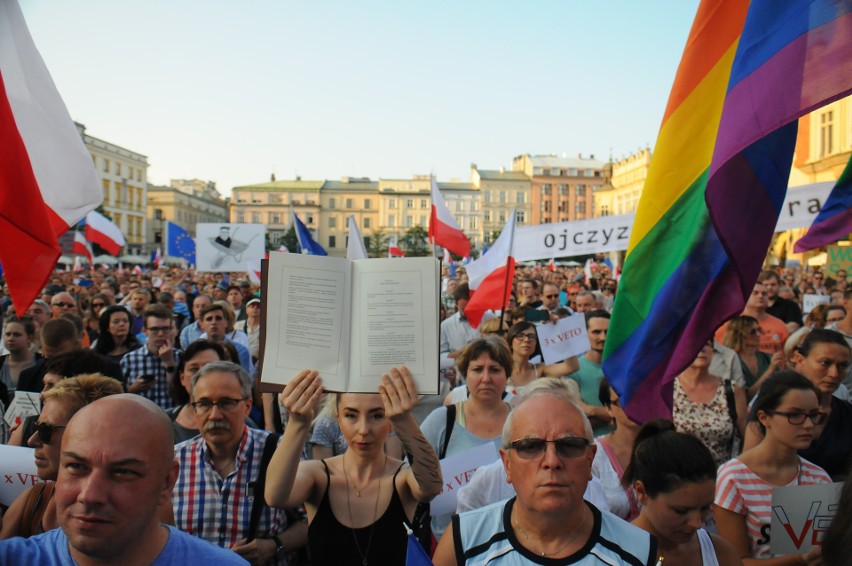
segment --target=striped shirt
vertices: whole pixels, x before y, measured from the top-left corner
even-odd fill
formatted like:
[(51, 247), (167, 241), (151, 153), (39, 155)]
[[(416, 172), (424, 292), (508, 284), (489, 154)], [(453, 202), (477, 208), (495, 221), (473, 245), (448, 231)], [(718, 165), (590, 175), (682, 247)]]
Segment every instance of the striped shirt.
[[(752, 558), (768, 558), (773, 556), (769, 552), (772, 488), (779, 487), (765, 481), (738, 459), (732, 459), (720, 467), (717, 478), (715, 498), (715, 504), (722, 508), (745, 516)], [(799, 474), (787, 486), (833, 483), (831, 479), (823, 469), (799, 457)]]
[[(224, 479), (214, 470), (203, 435), (175, 445), (175, 457), (180, 465), (180, 473), (172, 494), (175, 524), (181, 530), (225, 548), (229, 548), (238, 541), (246, 537), (254, 497), (253, 488), (259, 471), (264, 445), (269, 432), (246, 427), (238, 449), (234, 471)], [(258, 526), (256, 538), (270, 538), (286, 529), (286, 521), (283, 510), (264, 506)]]

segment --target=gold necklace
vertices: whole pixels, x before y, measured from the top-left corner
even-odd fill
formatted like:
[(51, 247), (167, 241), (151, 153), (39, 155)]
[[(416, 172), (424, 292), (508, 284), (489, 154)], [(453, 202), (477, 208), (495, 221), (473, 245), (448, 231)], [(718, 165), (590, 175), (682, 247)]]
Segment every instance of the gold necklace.
[[(357, 551), (361, 559), (362, 566), (367, 566), (369, 551), (371, 545), (373, 533), (377, 519), (378, 503), (381, 492), (381, 478), (380, 476), (377, 492), (374, 510), (374, 518), (370, 528), (370, 532), (367, 545), (363, 554), (355, 532), (352, 516), (351, 507), (351, 499), (348, 472), (346, 468), (345, 461), (346, 452), (343, 454), (342, 463), (347, 489), (347, 504), (350, 528)], [(387, 463), (387, 454), (385, 454), (385, 460), (383, 470)], [(356, 496), (360, 497), (360, 491), (358, 491)]]
[[(555, 551), (550, 553), (545, 553), (544, 551), (533, 549), (532, 550), (538, 554), (543, 557), (557, 556), (558, 555), (574, 542), (576, 537), (574, 537), (567, 543), (562, 547)], [(527, 542), (532, 546), (531, 540), (527, 532), (523, 528), (516, 517), (515, 522), (516, 526), (521, 532), (524, 536)]]

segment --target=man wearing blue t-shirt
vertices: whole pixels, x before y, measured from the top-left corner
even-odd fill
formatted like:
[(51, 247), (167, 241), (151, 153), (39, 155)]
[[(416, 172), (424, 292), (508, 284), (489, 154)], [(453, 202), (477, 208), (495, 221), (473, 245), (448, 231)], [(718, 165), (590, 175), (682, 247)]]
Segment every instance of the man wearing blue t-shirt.
[(173, 458), (173, 437), (171, 421), (160, 408), (151, 401), (135, 394), (123, 394), (103, 398), (83, 408), (67, 424), (62, 440), (59, 472), (54, 495), (60, 528), (28, 539), (16, 538), (0, 541), (0, 564), (77, 565), (156, 565), (200, 563), (231, 565), (248, 563), (237, 555), (160, 523), (157, 517), (157, 508), (170, 502), (172, 489), (178, 476), (178, 464)]

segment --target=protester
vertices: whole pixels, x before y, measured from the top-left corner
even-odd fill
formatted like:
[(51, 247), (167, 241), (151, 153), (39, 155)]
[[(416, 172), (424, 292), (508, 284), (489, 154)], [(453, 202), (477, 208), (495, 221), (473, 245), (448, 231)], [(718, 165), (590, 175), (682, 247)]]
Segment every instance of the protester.
[[(231, 318), (232, 314), (227, 306), (216, 302), (202, 310), (200, 328), (204, 331), (200, 338), (221, 344), (226, 343), (233, 344), (237, 351), (240, 365), (251, 375), (253, 369), (253, 364), (247, 346), (233, 339), (237, 337), (237, 331), (228, 331), (232, 324)], [(243, 333), (244, 338), (247, 345), (248, 341)]]
[[(411, 411), (418, 401), (415, 386), (407, 368), (394, 368), (382, 376), (378, 394), (337, 394), (338, 421), (349, 446), (343, 455), (320, 461), (313, 460), (298, 462), (323, 391), (319, 375), (314, 371), (303, 371), (290, 380), (279, 398), (290, 415), (287, 428), (269, 466), (265, 493), (267, 504), (279, 507), (306, 506), (309, 520), (308, 537), (311, 556), (315, 564), (355, 565), (372, 564), (405, 564), (407, 536), (402, 523), (410, 522), (418, 502), (428, 502), (440, 492), (443, 484), (438, 460), (413, 418)], [(385, 454), (384, 445), (391, 428), (396, 432), (407, 452), (412, 455), (411, 467)]]
[(185, 327), (180, 334), (180, 344), (185, 348), (191, 343), (200, 338), (204, 332), (199, 326), (203, 310), (211, 305), (213, 301), (209, 295), (202, 295), (195, 296), (192, 306), (193, 322)]
[(183, 352), (175, 372), (169, 381), (169, 389), (172, 399), (176, 406), (165, 411), (173, 423), (175, 442), (176, 444), (192, 438), (199, 434), (195, 411), (190, 403), (191, 399), (192, 379), (206, 364), (227, 359), (223, 346), (204, 340), (199, 340), (190, 344)]
[[(842, 336), (835, 331), (826, 329), (812, 329), (794, 351), (792, 361), (793, 369), (808, 379), (818, 389), (820, 400), (820, 411), (828, 415), (824, 425), (813, 430), (813, 441), (801, 450), (799, 455), (825, 470), (833, 478), (841, 479), (849, 467), (852, 454), (852, 437), (849, 433), (852, 428), (852, 404), (834, 396), (849, 368), (852, 351)], [(749, 417), (750, 422), (745, 437), (744, 448), (754, 447), (760, 440), (760, 427), (757, 427), (756, 409), (752, 408)]]
[(17, 497), (3, 517), (0, 540), (17, 536), (28, 537), (59, 527), (53, 495), (60, 462), (60, 447), (64, 431), (72, 416), (86, 405), (105, 396), (124, 393), (120, 381), (97, 374), (84, 374), (66, 379), (41, 395), (42, 407), (34, 432), (26, 441), (33, 449), (38, 477), (44, 482), (26, 490)]
[(33, 367), (41, 356), (33, 351), (33, 343), (35, 335), (35, 324), (30, 317), (20, 318), (13, 315), (6, 319), (3, 328), (3, 341), (7, 354), (0, 356), (0, 401), (7, 408), (17, 388), (19, 379), (23, 370)]
[(122, 303), (128, 305), (131, 318), (131, 327), (130, 332), (135, 336), (141, 334), (144, 329), (145, 317), (145, 310), (151, 302), (151, 295), (146, 289), (138, 288), (131, 292), (129, 296), (124, 299)]
[(531, 363), (529, 359), (537, 353), (538, 339), (534, 323), (524, 321), (513, 325), (508, 332), (506, 339), (512, 354), (513, 366), (511, 374), (511, 386), (510, 391), (514, 394), (518, 394), (526, 384), (539, 377), (545, 376), (554, 377), (561, 377), (573, 373), (579, 369), (579, 364), (576, 355), (555, 364)]
[(259, 491), (258, 478), (264, 464), (262, 457), (266, 443), (278, 441), (266, 431), (248, 428), (244, 423), (251, 408), (251, 378), (237, 363), (213, 361), (200, 368), (192, 378), (192, 405), (201, 435), (175, 446), (175, 458), (181, 467), (172, 496), (175, 524), (181, 530), (224, 548), (229, 548), (253, 564), (287, 564), (286, 553), (304, 546), (306, 542), (306, 528), (299, 521), (289, 525), (283, 510), (263, 505), (260, 517), (252, 532), (251, 519), (254, 502), (264, 503), (260, 493), (248, 496), (256, 486)]
[(543, 390), (528, 397), (517, 406), (503, 427), (501, 455), (507, 476), (517, 494), (515, 498), (454, 516), (452, 528), (446, 530), (435, 552), (434, 563), (438, 566), (481, 563), (502, 564), (583, 563), (587, 560), (616, 565), (627, 564), (653, 564), (657, 546), (649, 534), (582, 500), (590, 476), (594, 451), (591, 426), (581, 409), (562, 392)]
[(566, 377), (573, 380), (579, 385), (582, 398), (580, 404), (592, 424), (595, 436), (600, 436), (609, 432), (611, 425), (611, 416), (602, 404), (599, 398), (600, 383), (603, 378), (602, 363), (604, 346), (610, 322), (610, 314), (606, 311), (599, 308), (585, 312), (585, 322), (589, 344), (589, 349), (579, 359), (579, 367), (575, 372), (569, 373)]
[(628, 417), (621, 406), (619, 396), (604, 377), (599, 388), (599, 400), (612, 417), (615, 424), (612, 432), (594, 439), (597, 447), (592, 464), (592, 475), (600, 480), (604, 491), (609, 511), (623, 519), (631, 521), (637, 517), (639, 512), (639, 502), (632, 485), (623, 481), (624, 472), (629, 465), (635, 441), (640, 425)]
[[(770, 553), (770, 508), (772, 487), (831, 483), (831, 479), (824, 470), (798, 455), (797, 451), (807, 448), (813, 439), (815, 428), (825, 421), (825, 414), (820, 411), (819, 392), (809, 380), (794, 371), (783, 371), (767, 379), (756, 398), (752, 409), (763, 437), (758, 445), (723, 465), (719, 470), (713, 511), (720, 535), (732, 545), (745, 564), (760, 564), (749, 559), (768, 559), (773, 557)], [(782, 565), (804, 564), (813, 565), (822, 564), (818, 548), (804, 555), (791, 556), (768, 563)]]
[(574, 310), (578, 313), (584, 314), (593, 310), (601, 308), (600, 307), (597, 300), (592, 292), (588, 290), (581, 290), (575, 295), (574, 300), (575, 305)]
[(676, 432), (672, 421), (650, 421), (643, 426), (637, 436), (630, 464), (625, 472), (624, 482), (634, 488), (641, 505), (641, 513), (632, 523), (657, 537), (659, 562), (678, 565), (738, 566), (742, 564), (731, 545), (719, 536), (710, 534), (702, 528), (714, 499), (716, 468), (712, 455), (704, 444), (692, 435)]
[(259, 298), (251, 298), (246, 304), (244, 311), (244, 318), (236, 323), (235, 329), (244, 333), (248, 336), (249, 349), (252, 359), (256, 362), (259, 357), (260, 335), (260, 325), (261, 303)]
[(74, 324), (66, 319), (58, 318), (47, 321), (41, 328), (42, 359), (38, 359), (33, 366), (20, 372), (17, 389), (21, 391), (38, 392), (42, 391), (44, 387), (43, 379), (46, 360), (60, 354), (73, 351), (79, 348), (79, 338)]
[(760, 329), (757, 320), (749, 316), (738, 316), (730, 320), (724, 337), (724, 345), (732, 349), (737, 353), (744, 377), (746, 396), (749, 401), (755, 396), (764, 381), (777, 370), (785, 367), (785, 356), (783, 351), (770, 355), (758, 349)]
[(128, 392), (139, 394), (152, 400), (163, 409), (171, 408), (173, 404), (168, 392), (169, 377), (175, 373), (177, 364), (180, 360), (180, 352), (172, 346), (171, 334), (173, 330), (172, 314), (159, 305), (153, 305), (144, 312), (144, 330), (148, 340), (145, 346), (124, 355), (120, 362)]
[(116, 361), (120, 362), (124, 355), (142, 346), (134, 334), (130, 333), (130, 314), (124, 306), (111, 306), (103, 309), (99, 322), (99, 336), (92, 347), (96, 352)]
[(471, 341), (480, 337), (479, 331), (471, 326), (464, 313), (469, 297), (469, 288), (467, 284), (459, 284), (453, 295), (457, 312), (440, 323), (440, 344), (441, 368), (452, 368), (453, 362), (460, 354), (462, 349)]
[(794, 332), (802, 326), (802, 312), (798, 305), (795, 301), (789, 300), (778, 296), (778, 292), (780, 287), (780, 279), (777, 273), (772, 270), (763, 270), (758, 277), (758, 281), (762, 283), (767, 294), (767, 305), (766, 312), (784, 322), (789, 333)]
[(103, 566), (187, 564), (247, 564), (242, 558), (160, 523), (157, 507), (168, 502), (178, 471), (178, 464), (173, 460), (171, 428), (168, 418), (150, 401), (139, 396), (123, 394), (101, 399), (81, 409), (66, 426), (55, 493), (56, 507), (60, 528), (27, 539), (15, 538), (0, 542), (0, 564), (99, 564)]
[[(755, 318), (760, 328), (760, 335), (759, 350), (770, 354), (783, 350), (783, 345), (790, 334), (784, 322), (766, 312), (768, 305), (768, 295), (763, 284), (757, 281), (752, 291), (741, 314)], [(729, 323), (725, 323), (716, 332), (714, 337), (717, 342), (724, 343), (723, 339)]]

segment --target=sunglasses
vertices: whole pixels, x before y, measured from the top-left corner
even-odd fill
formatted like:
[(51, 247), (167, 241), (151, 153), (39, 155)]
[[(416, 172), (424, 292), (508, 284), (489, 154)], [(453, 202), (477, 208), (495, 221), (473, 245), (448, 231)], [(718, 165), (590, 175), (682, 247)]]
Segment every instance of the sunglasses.
[(505, 448), (514, 450), (519, 457), (523, 459), (533, 459), (542, 455), (545, 452), (547, 443), (553, 443), (557, 453), (560, 457), (567, 458), (576, 458), (585, 454), (587, 447), (592, 443), (588, 439), (572, 436), (565, 437), (553, 440), (548, 440), (537, 438), (524, 438), (512, 442)]
[(101, 308), (105, 306), (105, 304), (103, 303), (92, 303), (92, 308)]
[(57, 303), (52, 303), (52, 306), (57, 306), (65, 308), (71, 308), (75, 306), (75, 304), (74, 303), (64, 302), (55, 302)]
[(64, 429), (66, 425), (56, 425), (46, 422), (41, 422), (36, 424), (35, 431), (38, 436), (40, 440), (43, 444), (49, 444), (51, 440), (53, 433), (55, 429)]

